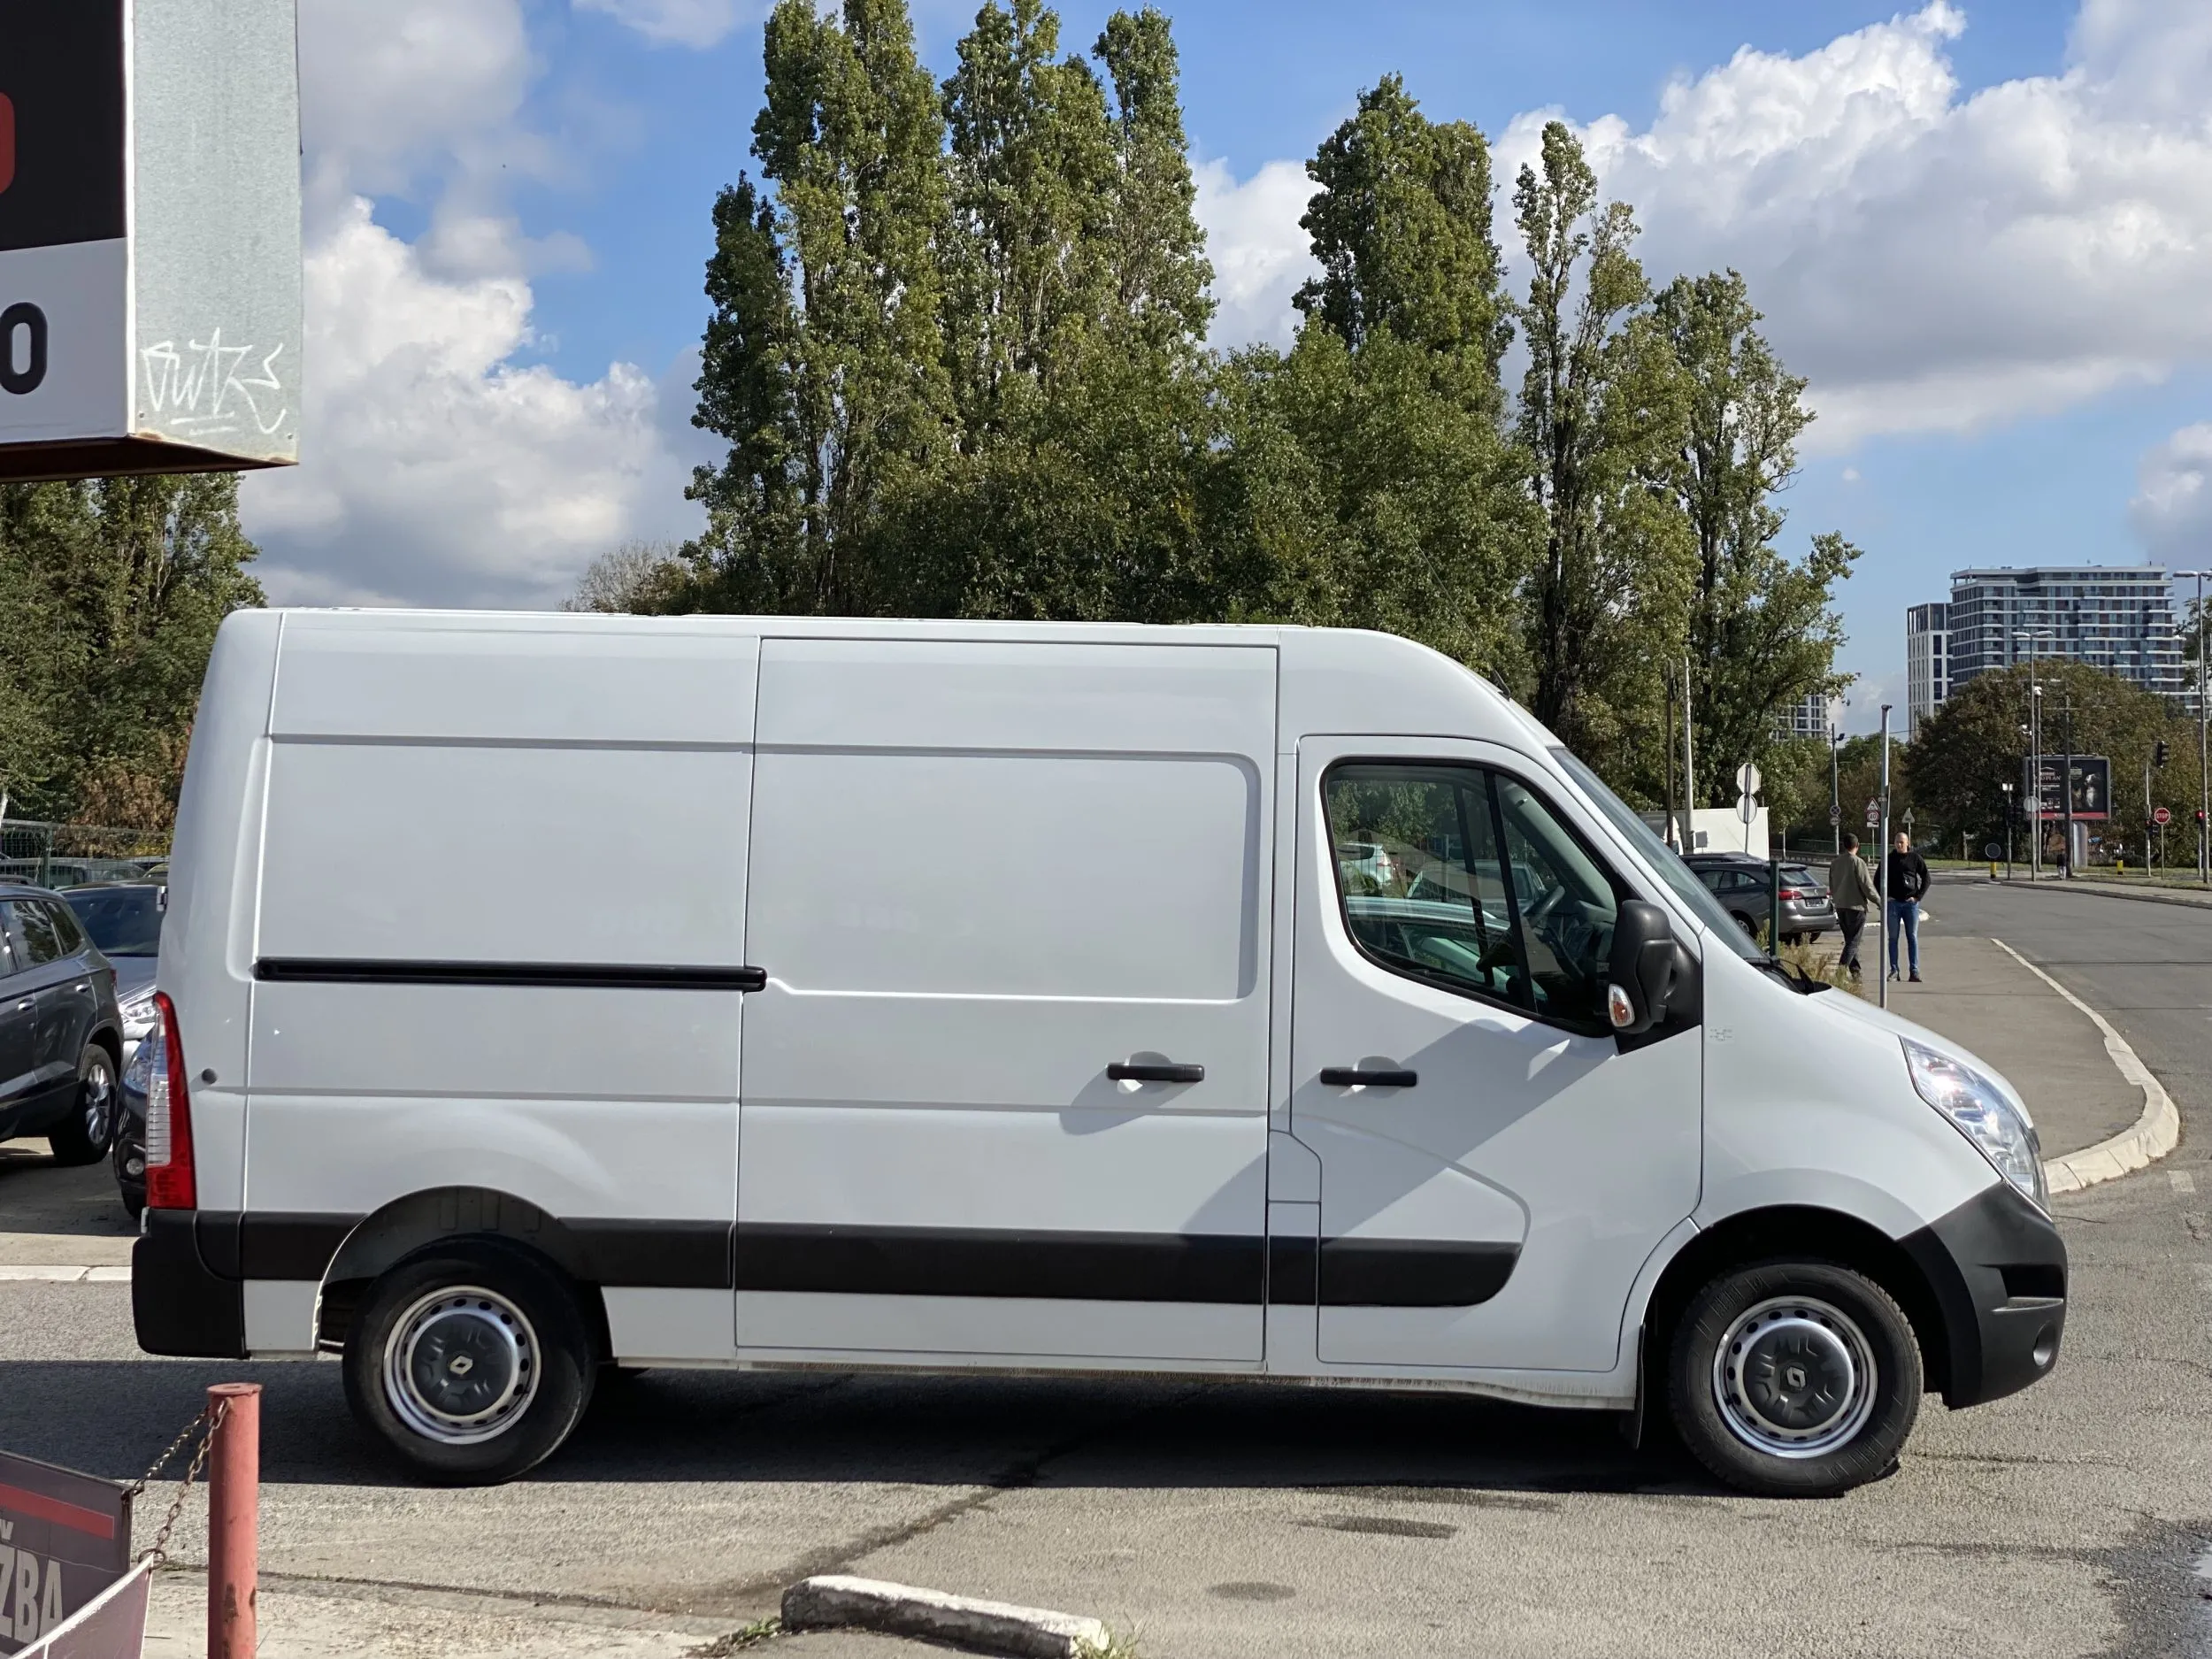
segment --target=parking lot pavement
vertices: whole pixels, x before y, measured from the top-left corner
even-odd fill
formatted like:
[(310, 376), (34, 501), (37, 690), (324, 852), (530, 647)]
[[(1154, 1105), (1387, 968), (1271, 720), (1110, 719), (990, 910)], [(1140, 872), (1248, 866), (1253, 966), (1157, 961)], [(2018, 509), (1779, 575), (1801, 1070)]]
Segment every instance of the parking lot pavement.
[[(772, 1613), (783, 1584), (834, 1570), (1098, 1616), (1135, 1640), (1141, 1659), (1383, 1659), (1384, 1655), (2083, 1655), (2212, 1656), (2212, 915), (2089, 899), (1947, 894), (1931, 904), (1962, 936), (2006, 938), (2110, 1017), (2177, 1095), (2186, 1124), (2180, 1150), (2153, 1168), (2058, 1201), (2074, 1266), (2066, 1348), (2055, 1375), (2025, 1394), (1962, 1414), (1930, 1400), (1896, 1475), (1832, 1502), (1753, 1501), (1718, 1488), (1667, 1445), (1631, 1454), (1609, 1419), (1445, 1396), (1200, 1382), (655, 1371), (603, 1394), (572, 1444), (531, 1479), (490, 1491), (436, 1492), (402, 1485), (347, 1417), (334, 1364), (235, 1365), (142, 1359), (131, 1340), (127, 1286), (0, 1282), (0, 1446), (119, 1478), (136, 1474), (196, 1409), (206, 1384), (242, 1375), (265, 1382), (264, 1652), (276, 1655), (677, 1655)], [(179, 1532), (158, 1627), (180, 1655), (196, 1624), (204, 1533), (196, 1500)], [(842, 1632), (777, 1640), (758, 1652), (878, 1659), (920, 1647)], [(2102, 933), (2088, 915), (2177, 918), (2163, 933)], [(140, 1507), (147, 1533), (174, 1488), (157, 1482)]]
[(136, 1229), (120, 1203), (112, 1171), (105, 1162), (67, 1169), (55, 1164), (44, 1138), (0, 1141), (0, 1267), (61, 1264), (117, 1266), (127, 1264)]

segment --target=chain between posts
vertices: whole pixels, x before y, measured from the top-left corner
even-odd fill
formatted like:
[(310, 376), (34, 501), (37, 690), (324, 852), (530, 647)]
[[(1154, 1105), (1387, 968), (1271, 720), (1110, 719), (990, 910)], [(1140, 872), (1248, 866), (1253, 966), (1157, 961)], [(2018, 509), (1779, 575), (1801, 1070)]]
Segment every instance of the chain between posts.
[(195, 1482), (203, 1471), (211, 1449), (213, 1437), (228, 1411), (227, 1400), (204, 1409), (151, 1464), (146, 1472), (126, 1489), (126, 1495), (134, 1499), (143, 1493), (153, 1479), (198, 1432), (201, 1438), (184, 1474), (177, 1496), (169, 1509), (152, 1544), (137, 1558), (157, 1568), (167, 1563), (166, 1545)]

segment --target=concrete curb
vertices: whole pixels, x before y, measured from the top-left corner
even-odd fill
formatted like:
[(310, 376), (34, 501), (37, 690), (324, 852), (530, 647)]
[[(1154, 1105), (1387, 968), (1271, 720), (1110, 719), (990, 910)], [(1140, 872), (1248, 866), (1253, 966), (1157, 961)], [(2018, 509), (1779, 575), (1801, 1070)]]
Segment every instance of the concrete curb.
[(0, 1282), (130, 1283), (131, 1269), (127, 1266), (43, 1265), (0, 1265)]
[(1081, 1659), (1107, 1651), (1110, 1637), (1100, 1620), (1051, 1610), (1031, 1609), (855, 1577), (831, 1575), (810, 1578), (786, 1588), (781, 1601), (781, 1622), (786, 1629), (855, 1627), (946, 1642), (979, 1651), (1025, 1659)]
[(2078, 1190), (2140, 1170), (2172, 1150), (2179, 1141), (2180, 1125), (2177, 1108), (2165, 1089), (2108, 1019), (2001, 939), (1992, 941), (2087, 1017), (2101, 1030), (2108, 1054), (2125, 1080), (2143, 1092), (2145, 1110), (2131, 1127), (2087, 1148), (2044, 1161), (2047, 1178), (2053, 1194)]
[[(2071, 893), (2085, 893), (2132, 902), (2160, 903), (2184, 908), (2212, 909), (2212, 896), (2201, 896), (2187, 890), (2158, 891), (2123, 887), (2115, 883), (2091, 879), (2077, 879), (2070, 881), (2045, 880), (2041, 882), (2021, 880), (2008, 883), (2001, 880), (1993, 884), (2011, 889)], [(1987, 877), (1970, 878), (1989, 885)]]

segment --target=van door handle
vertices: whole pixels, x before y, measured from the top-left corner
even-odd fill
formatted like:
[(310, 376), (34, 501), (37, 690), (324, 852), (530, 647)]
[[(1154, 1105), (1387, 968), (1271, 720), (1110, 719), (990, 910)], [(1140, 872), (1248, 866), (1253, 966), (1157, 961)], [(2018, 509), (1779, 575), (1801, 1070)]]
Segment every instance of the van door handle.
[(1203, 1080), (1206, 1070), (1202, 1064), (1187, 1063), (1145, 1063), (1118, 1061), (1109, 1064), (1106, 1073), (1110, 1080), (1120, 1081), (1194, 1083)]
[(1409, 1069), (1369, 1069), (1337, 1067), (1321, 1069), (1318, 1079), (1324, 1087), (1371, 1087), (1397, 1088), (1411, 1088), (1418, 1084), (1417, 1071)]

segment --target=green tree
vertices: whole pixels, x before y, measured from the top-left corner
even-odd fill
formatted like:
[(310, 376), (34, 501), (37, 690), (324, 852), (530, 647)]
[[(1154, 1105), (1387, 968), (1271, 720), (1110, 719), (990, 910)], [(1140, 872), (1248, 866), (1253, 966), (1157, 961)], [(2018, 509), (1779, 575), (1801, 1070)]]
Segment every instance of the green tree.
[(257, 553), (238, 526), (235, 478), (214, 475), (125, 477), (80, 483), (0, 486), (0, 787), (11, 795), (11, 813), (165, 828), (172, 818), (196, 699), (218, 626), (230, 611), (263, 603), (260, 588), (245, 569)]
[(1038, 0), (1015, 0), (1010, 10), (986, 4), (958, 47), (958, 65), (942, 89), (949, 136), (950, 212), (946, 244), (947, 299), (945, 326), (964, 448), (972, 452), (1003, 429), (1002, 403), (1017, 387), (1036, 394), (1059, 388), (1078, 366), (1084, 345), (1102, 313), (1109, 268), (1105, 206), (1118, 175), (1103, 90), (1081, 58), (1056, 61), (1059, 19)]
[(1773, 546), (1786, 521), (1773, 500), (1796, 471), (1795, 441), (1813, 418), (1801, 400), (1806, 382), (1785, 371), (1763, 336), (1742, 277), (1732, 272), (1677, 279), (1656, 296), (1653, 312), (1679, 372), (1686, 419), (1666, 477), (1695, 544), (1696, 572), (1689, 627), (1697, 751), (1710, 762), (1701, 779), (1705, 805), (1732, 802), (1733, 768), (1747, 759), (1772, 770), (1788, 740), (1778, 723), (1787, 707), (1807, 695), (1839, 691), (1846, 681), (1832, 667), (1844, 632), (1831, 606), (1833, 586), (1847, 576), (1859, 551), (1838, 534), (1816, 535), (1808, 557), (1793, 564)]
[(1571, 130), (1554, 120), (1543, 131), (1540, 167), (1523, 167), (1515, 189), (1516, 218), (1532, 270), (1527, 298), (1516, 308), (1530, 354), (1517, 412), (1532, 496), (1542, 515), (1542, 542), (1527, 588), (1533, 712), (1578, 752), (1617, 778), (1628, 767), (1631, 750), (1657, 759), (1657, 665), (1683, 637), (1690, 557), (1686, 529), (1664, 486), (1666, 459), (1678, 449), (1684, 419), (1681, 378), (1648, 309), (1649, 285), (1631, 250), (1636, 225), (1625, 203), (1600, 204), (1595, 177)]
[[(1972, 844), (2001, 837), (2005, 817), (2004, 783), (2014, 784), (2015, 814), (2025, 844), (2024, 762), (2030, 751), (2030, 675), (2043, 687), (2043, 750), (2047, 757), (2073, 754), (2105, 756), (2111, 762), (2114, 818), (2092, 832), (2139, 849), (2146, 813), (2142, 795), (2145, 771), (2151, 772), (2152, 806), (2166, 805), (2178, 822), (2191, 825), (2198, 798), (2194, 722), (2179, 718), (2164, 699), (2119, 676), (2085, 664), (2047, 659), (1981, 674), (1955, 690), (1921, 727), (1909, 756), (1914, 795), (1923, 815), (1915, 832), (1938, 834), (1952, 844), (1964, 830)], [(2169, 765), (2151, 766), (2155, 743), (2162, 737), (2170, 745)]]
[(1108, 262), (1112, 281), (1106, 326), (1187, 365), (1199, 353), (1215, 307), (1208, 290), (1213, 274), (1194, 213), (1196, 191), (1189, 161), (1180, 98), (1179, 58), (1167, 16), (1149, 5), (1137, 12), (1114, 12), (1093, 48), (1113, 90), (1114, 181), (1106, 197)]
[[(714, 304), (701, 382), (700, 423), (732, 440), (730, 461), (695, 480), (694, 491), (710, 508), (710, 534), (692, 549), (703, 589), (758, 608), (843, 614), (873, 608), (879, 578), (870, 562), (886, 502), (935, 465), (950, 443), (954, 411), (943, 346), (938, 239), (947, 214), (943, 120), (933, 81), (915, 58), (911, 26), (902, 0), (846, 0), (838, 19), (819, 15), (807, 0), (780, 0), (764, 29), (767, 101), (754, 126), (754, 151), (776, 194), (770, 206), (742, 180), (717, 203), (717, 246), (707, 277)], [(787, 273), (785, 301), (772, 293)]]
[(1464, 122), (1435, 123), (1426, 119), (1395, 74), (1361, 95), (1357, 112), (1325, 140), (1306, 170), (1318, 189), (1302, 220), (1324, 274), (1301, 286), (1294, 303), (1307, 319), (1323, 323), (1356, 350), (1384, 330), (1455, 365), (1462, 357), (1472, 359), (1470, 384), (1492, 392), (1511, 328), (1501, 288), (1501, 258), (1492, 231), (1492, 176), (1489, 148), (1480, 131)]

